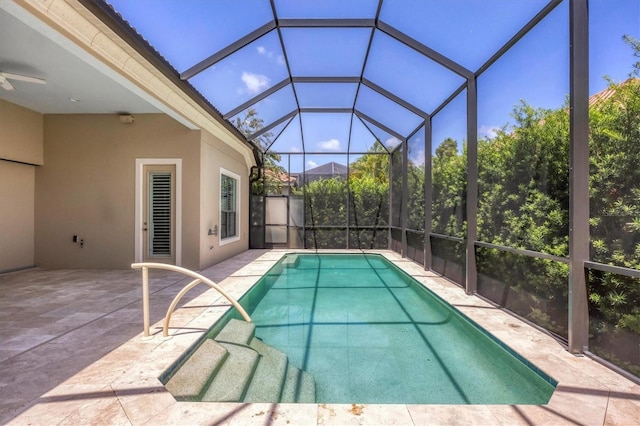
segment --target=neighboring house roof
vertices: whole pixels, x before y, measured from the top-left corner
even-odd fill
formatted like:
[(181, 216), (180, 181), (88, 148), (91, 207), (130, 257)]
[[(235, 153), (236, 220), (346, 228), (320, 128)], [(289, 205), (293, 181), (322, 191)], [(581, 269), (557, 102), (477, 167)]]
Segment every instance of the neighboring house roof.
[(595, 106), (603, 102), (611, 97), (616, 93), (618, 88), (629, 84), (632, 82), (636, 81), (636, 82), (640, 80), (639, 78), (632, 77), (625, 80), (625, 81), (615, 85), (612, 85), (601, 91), (589, 97), (589, 107)]
[(286, 172), (281, 172), (269, 169), (264, 169), (264, 174), (269, 177), (277, 179), (282, 185), (289, 185), (294, 186), (297, 182), (297, 175), (295, 174), (288, 175)]
[(305, 171), (305, 175), (320, 175), (343, 176), (347, 176), (347, 167), (341, 164), (334, 162), (330, 162)]

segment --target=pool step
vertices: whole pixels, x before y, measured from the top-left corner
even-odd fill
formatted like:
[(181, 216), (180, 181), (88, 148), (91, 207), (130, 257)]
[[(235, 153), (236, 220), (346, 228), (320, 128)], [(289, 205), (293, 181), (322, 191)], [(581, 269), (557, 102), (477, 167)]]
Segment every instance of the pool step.
[(218, 334), (215, 338), (216, 341), (221, 342), (225, 342), (248, 345), (255, 335), (255, 324), (235, 319), (231, 319), (223, 329)]
[(288, 363), (288, 358), (286, 354), (268, 345), (256, 338), (251, 341), (250, 345), (260, 356), (258, 364), (253, 377), (243, 400), (245, 402), (268, 402), (270, 403), (279, 402), (285, 381)]
[(315, 381), (311, 375), (289, 364), (287, 355), (256, 338), (254, 324), (232, 319), (214, 339), (206, 339), (172, 376), (165, 385), (176, 399), (190, 401), (229, 402), (300, 402), (311, 403), (315, 402)]
[(213, 340), (206, 340), (198, 348), (173, 375), (165, 385), (167, 389), (177, 400), (190, 401), (195, 401), (199, 400), (211, 377), (214, 377), (225, 361), (228, 356), (228, 352), (226, 348)]
[(259, 355), (255, 350), (249, 347), (232, 343), (218, 342), (227, 349), (229, 355), (222, 366), (212, 380), (209, 386), (205, 391), (202, 397), (201, 401), (222, 402), (238, 402), (242, 401), (248, 386), (251, 381), (258, 363)]
[(285, 256), (281, 262), (281, 265), (286, 268), (294, 268), (298, 266), (299, 262), (299, 255), (294, 253), (293, 254), (289, 254)]
[(286, 374), (286, 378), (282, 392), (280, 402), (287, 403), (315, 403), (315, 381), (312, 375), (294, 366), (288, 366)]

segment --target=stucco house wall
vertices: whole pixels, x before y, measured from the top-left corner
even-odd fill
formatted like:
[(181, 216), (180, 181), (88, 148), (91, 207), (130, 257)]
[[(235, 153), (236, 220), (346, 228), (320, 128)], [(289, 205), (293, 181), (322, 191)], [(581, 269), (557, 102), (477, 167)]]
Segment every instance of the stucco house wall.
[[(200, 237), (200, 268), (203, 269), (225, 259), (248, 249), (249, 197), (249, 170), (246, 165), (243, 157), (239, 152), (229, 149), (228, 145), (224, 143), (207, 131), (203, 131), (201, 142), (201, 181), (200, 226), (202, 230)], [(221, 241), (219, 231), (217, 235), (209, 235), (208, 230), (213, 229), (214, 225), (220, 226), (220, 176), (221, 168), (240, 176), (239, 193), (239, 213), (238, 217), (239, 231), (239, 239), (229, 243)]]
[[(181, 180), (181, 265), (193, 269), (204, 268), (248, 248), (248, 218), (249, 168), (256, 163), (251, 146), (227, 123), (220, 122), (216, 112), (202, 103), (178, 80), (169, 75), (172, 71), (130, 45), (131, 39), (98, 19), (78, 1), (44, 2), (33, 0), (21, 0), (18, 7), (9, 2), (11, 13), (87, 62), (161, 112), (157, 114), (134, 113), (136, 121), (130, 124), (119, 122), (117, 114), (41, 114), (0, 100), (0, 273), (32, 266), (59, 268), (128, 268), (140, 253), (139, 221), (136, 217), (136, 204), (141, 198), (136, 188), (137, 165), (149, 159), (180, 160)], [(220, 167), (240, 176), (239, 237), (225, 244), (217, 237), (208, 234), (211, 225), (220, 222)], [(83, 241), (83, 245), (73, 241), (74, 234)]]
[[(200, 131), (190, 130), (163, 114), (137, 114), (132, 124), (121, 123), (116, 114), (82, 114), (78, 115), (45, 115), (44, 120), (44, 165), (36, 170), (35, 183), (35, 261), (38, 266), (54, 267), (127, 269), (135, 259), (135, 162), (137, 158), (182, 158), (182, 266), (198, 270), (200, 263), (199, 249), (200, 221)], [(77, 235), (85, 244), (73, 243), (73, 235)]]
[(35, 192), (35, 168), (43, 162), (43, 115), (14, 104), (0, 100), (0, 273), (34, 266), (34, 214)]

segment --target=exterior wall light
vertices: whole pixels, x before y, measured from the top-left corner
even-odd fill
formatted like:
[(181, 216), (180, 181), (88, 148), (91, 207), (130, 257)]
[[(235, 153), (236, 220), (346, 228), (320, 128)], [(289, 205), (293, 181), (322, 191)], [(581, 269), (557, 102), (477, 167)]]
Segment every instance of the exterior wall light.
[(124, 124), (129, 124), (133, 123), (135, 119), (133, 115), (127, 114), (120, 114), (118, 117), (120, 122)]

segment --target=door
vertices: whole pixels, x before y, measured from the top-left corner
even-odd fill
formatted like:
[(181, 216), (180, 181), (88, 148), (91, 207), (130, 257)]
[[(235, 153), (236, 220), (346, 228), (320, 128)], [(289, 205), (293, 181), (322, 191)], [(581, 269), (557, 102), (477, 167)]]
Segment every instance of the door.
[(267, 196), (265, 199), (265, 241), (266, 247), (281, 247), (283, 248), (288, 247), (288, 235), (287, 231), (288, 225), (287, 219), (288, 215), (288, 196)]
[(155, 262), (176, 264), (176, 166), (171, 164), (165, 165), (144, 165), (143, 171), (144, 193), (143, 198), (144, 202), (142, 219), (143, 260), (145, 262)]

